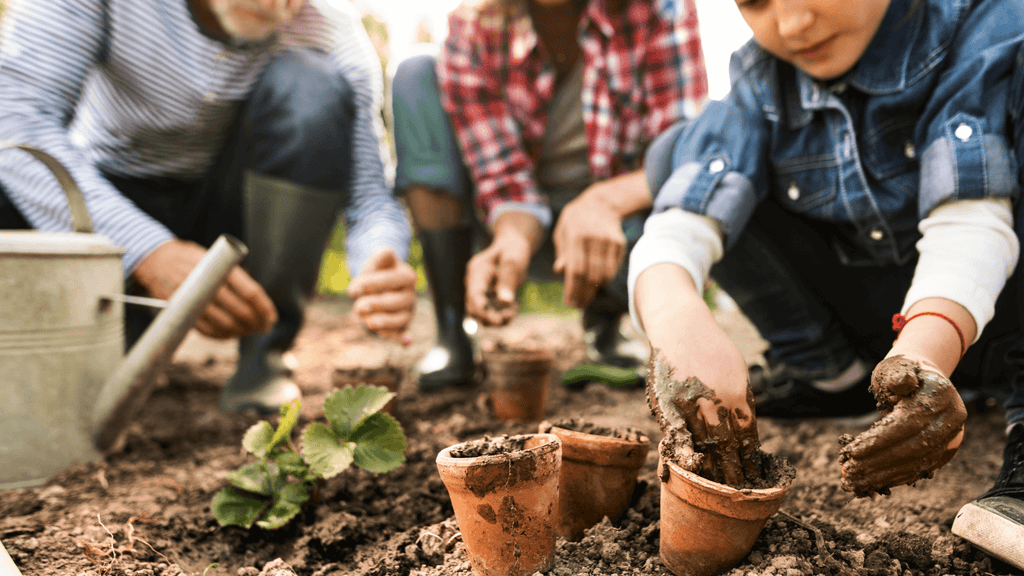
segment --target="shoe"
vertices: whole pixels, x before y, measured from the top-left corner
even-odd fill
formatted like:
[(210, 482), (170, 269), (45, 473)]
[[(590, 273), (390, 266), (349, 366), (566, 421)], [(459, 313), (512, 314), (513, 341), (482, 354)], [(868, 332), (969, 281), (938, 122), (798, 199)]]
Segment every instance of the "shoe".
[(993, 556), (1024, 571), (1024, 548), (1020, 544), (1024, 539), (1024, 424), (1017, 424), (1011, 429), (1004, 452), (1003, 464), (994, 486), (979, 498), (961, 508), (954, 520), (952, 533), (964, 539)]
[[(281, 353), (271, 352), (264, 355), (262, 360), (249, 362), (240, 361), (240, 367), (229, 381), (221, 393), (220, 402), (221, 410), (226, 413), (233, 413), (254, 410), (262, 416), (269, 416), (279, 413), (281, 406), (294, 400), (301, 400), (302, 396), (301, 391), (291, 378), (291, 370), (284, 364)], [(248, 363), (248, 368), (243, 366)]]
[(433, 300), (437, 327), (437, 343), (413, 368), (413, 376), (417, 379), (419, 390), (428, 393), (450, 387), (462, 387), (474, 385), (477, 381), (477, 364), (471, 339), (465, 327), (465, 277), (467, 265), (472, 253), (472, 228), (467, 226), (419, 233), (419, 238), (423, 251), (424, 266)]
[(620, 333), (621, 314), (596, 313), (586, 309), (583, 316), (584, 332), (584, 342), (588, 361), (580, 364), (562, 374), (562, 384), (569, 389), (581, 389), (591, 382), (602, 382), (616, 388), (644, 388), (649, 354), (649, 349), (640, 342), (627, 339)]
[(758, 417), (765, 417), (781, 419), (810, 418), (833, 418), (865, 415), (876, 410), (876, 401), (869, 388), (870, 380), (870, 373), (846, 390), (836, 393), (826, 392), (814, 387), (811, 383), (793, 376), (784, 365), (773, 370), (760, 367), (752, 367), (750, 373), (750, 384), (754, 395), (755, 413)]

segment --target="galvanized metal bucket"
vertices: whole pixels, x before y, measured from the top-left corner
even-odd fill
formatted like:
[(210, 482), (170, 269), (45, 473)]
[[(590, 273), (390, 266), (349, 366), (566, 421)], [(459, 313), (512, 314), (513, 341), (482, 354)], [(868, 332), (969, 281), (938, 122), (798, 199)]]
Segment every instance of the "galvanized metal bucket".
[(17, 148), (30, 154), (51, 169), (67, 195), (75, 232), (0, 231), (0, 490), (37, 486), (71, 464), (100, 459), (103, 453), (116, 449), (126, 424), (151, 394), (157, 372), (162, 369), (229, 272), (246, 254), (245, 246), (231, 237), (221, 236), (124, 359), (122, 248), (94, 233), (82, 194), (67, 171), (52, 156), (31, 147), (0, 143), (0, 151)]

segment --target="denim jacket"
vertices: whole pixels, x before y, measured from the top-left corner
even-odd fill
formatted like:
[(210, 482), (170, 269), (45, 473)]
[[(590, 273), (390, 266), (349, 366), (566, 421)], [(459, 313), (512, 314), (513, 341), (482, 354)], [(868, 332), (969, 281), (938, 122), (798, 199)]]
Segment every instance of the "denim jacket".
[(892, 0), (879, 29), (856, 66), (841, 78), (823, 84), (750, 42), (732, 56), (732, 91), (724, 100), (709, 103), (697, 119), (678, 128), (671, 174), (655, 196), (654, 212), (677, 207), (720, 220), (729, 246), (741, 232), (759, 203), (770, 196), (788, 210), (836, 225), (835, 246), (840, 260), (849, 265), (903, 263), (913, 254), (918, 222), (943, 201), (989, 197), (1014, 197), (1018, 192), (1016, 161), (1010, 153), (1008, 85), (1024, 38), (1024, 3), (1019, 0), (926, 0), (912, 12), (912, 0)]

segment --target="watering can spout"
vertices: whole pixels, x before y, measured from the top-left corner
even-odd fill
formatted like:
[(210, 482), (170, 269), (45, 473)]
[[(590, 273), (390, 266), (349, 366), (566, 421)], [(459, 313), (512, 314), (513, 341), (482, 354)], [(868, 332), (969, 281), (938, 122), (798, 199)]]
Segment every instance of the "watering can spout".
[(93, 410), (93, 443), (102, 454), (116, 451), (123, 436), (124, 426), (132, 415), (147, 401), (160, 373), (165, 367), (233, 267), (243, 259), (247, 252), (246, 246), (231, 236), (221, 235), (177, 290), (104, 384)]

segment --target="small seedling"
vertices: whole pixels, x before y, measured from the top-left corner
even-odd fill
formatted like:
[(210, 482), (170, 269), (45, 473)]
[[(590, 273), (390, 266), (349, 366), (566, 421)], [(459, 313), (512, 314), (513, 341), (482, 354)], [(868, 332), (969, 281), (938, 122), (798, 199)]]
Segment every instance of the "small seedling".
[(264, 529), (277, 529), (287, 524), (301, 509), (324, 480), (335, 476), (354, 465), (374, 473), (385, 473), (404, 463), (404, 452), (407, 448), (406, 439), (398, 422), (391, 416), (380, 411), (395, 394), (382, 387), (362, 385), (335, 390), (325, 398), (323, 407), (327, 423), (313, 422), (301, 433), (301, 452), (295, 449), (290, 434), (298, 421), (300, 404), (297, 400), (282, 406), (280, 420), (276, 429), (264, 420), (247, 430), (242, 441), (243, 447), (259, 459), (227, 474), (227, 479), (232, 485), (215, 494), (211, 506), (214, 516), (222, 526), (234, 525), (249, 528), (254, 524)]

